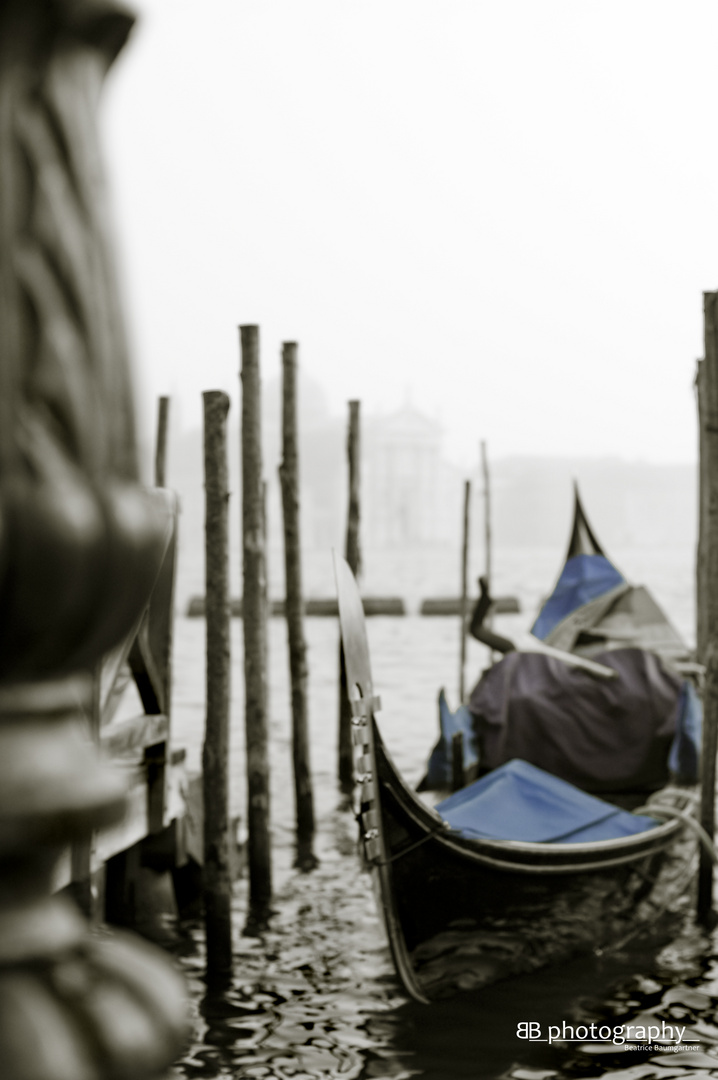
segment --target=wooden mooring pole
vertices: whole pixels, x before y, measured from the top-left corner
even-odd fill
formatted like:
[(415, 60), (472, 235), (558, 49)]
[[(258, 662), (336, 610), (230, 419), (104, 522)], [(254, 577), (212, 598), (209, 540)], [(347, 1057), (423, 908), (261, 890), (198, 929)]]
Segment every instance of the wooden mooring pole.
[(285, 562), (285, 611), (287, 626), (291, 685), (292, 721), (292, 744), (296, 821), (296, 865), (303, 870), (310, 870), (318, 864), (313, 851), (313, 840), (315, 828), (314, 807), (309, 756), (307, 705), (307, 676), (306, 644), (304, 632), (301, 563), (298, 436), (297, 427), (297, 343), (284, 343), (282, 347), (282, 461), (279, 467), (284, 526)]
[(349, 495), (345, 552), (346, 559), (355, 576), (358, 576), (361, 570), (360, 531), (360, 401), (353, 400), (349, 402), (349, 420), (347, 446), (349, 486)]
[(268, 923), (272, 893), (269, 768), (267, 720), (266, 642), (267, 638), (266, 565), (261, 439), (261, 396), (259, 354), (259, 328), (253, 325), (240, 326), (241, 346), (242, 419), (241, 446), (243, 569), (243, 610), (247, 792), (248, 865), (250, 893), (248, 919), (243, 933), (250, 935), (258, 934)]
[(452, 735), (451, 754), (451, 791), (455, 792), (463, 788), (465, 784), (464, 769), (463, 731), (457, 731)]
[(154, 478), (155, 487), (166, 487), (166, 468), (169, 412), (170, 400), (168, 396), (160, 396), (158, 400), (158, 408), (156, 442)]
[(485, 559), (484, 574), (487, 580), (487, 584), (490, 591), (492, 583), (492, 539), (490, 478), (486, 442), (481, 440), (481, 462), (483, 481), (484, 527)]
[[(347, 443), (349, 495), (345, 550), (345, 557), (354, 575), (358, 577), (361, 567), (360, 542), (360, 402), (352, 399), (349, 403), (349, 418)], [(338, 769), (340, 789), (345, 794), (351, 793), (353, 784), (351, 729), (351, 710), (349, 702), (343, 647), (340, 640), (339, 659), (339, 721), (338, 744)]]
[(460, 636), (459, 702), (463, 704), (465, 693), (465, 675), (468, 611), (468, 560), (469, 542), (471, 481), (467, 479), (464, 485), (462, 546), (460, 617), (461, 621)]
[(699, 662), (704, 664), (707, 644), (708, 593), (707, 580), (708, 498), (710, 478), (708, 474), (707, 419), (706, 413), (707, 407), (706, 368), (705, 360), (698, 360), (696, 367), (695, 385), (698, 420), (699, 454), (698, 499), (698, 537), (696, 557), (695, 593), (696, 631), (696, 657)]
[(221, 390), (203, 393), (204, 414), (206, 656), (206, 722), (202, 756), (203, 777), (204, 841), (203, 887), (206, 941), (206, 969), (208, 985), (227, 985), (232, 975), (231, 875), (229, 861), (229, 800), (228, 787), (230, 688), (230, 617), (228, 507), (229, 498), (226, 425), (230, 398)]
[[(480, 446), (481, 465), (483, 481), (484, 531), (484, 547), (485, 551), (484, 574), (490, 594), (492, 583), (492, 534), (490, 477), (486, 442), (482, 439)], [(493, 617), (490, 608), (484, 621), (487, 628), (492, 629)], [(494, 660), (494, 652), (489, 648), (489, 659), (492, 664)]]
[[(706, 666), (703, 702), (704, 707), (701, 764), (701, 824), (712, 839), (715, 831), (716, 752), (718, 745), (718, 293), (707, 292), (703, 295), (705, 354), (699, 368), (698, 386), (699, 442), (700, 461), (699, 474), (699, 535), (697, 577), (698, 634), (699, 658)], [(713, 895), (714, 863), (701, 847), (698, 884), (697, 915), (705, 924), (713, 921)]]

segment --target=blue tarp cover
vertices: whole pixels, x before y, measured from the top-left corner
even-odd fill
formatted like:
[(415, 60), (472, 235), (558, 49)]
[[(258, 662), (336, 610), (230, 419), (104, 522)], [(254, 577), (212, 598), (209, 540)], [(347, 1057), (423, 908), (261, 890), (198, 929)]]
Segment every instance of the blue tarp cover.
[(444, 688), (439, 693), (439, 718), (440, 734), (439, 739), (432, 751), (427, 767), (427, 776), (423, 787), (433, 790), (450, 787), (452, 778), (452, 736), (459, 731), (463, 734), (463, 766), (466, 771), (477, 764), (478, 756), (478, 744), (474, 718), (467, 706), (460, 704), (456, 711), (452, 712), (446, 700)]
[(575, 843), (619, 838), (641, 832), (656, 826), (658, 822), (653, 818), (633, 814), (584, 792), (570, 784), (520, 759), (513, 759), (435, 806), (436, 810), (451, 827), (465, 837), (553, 843)]
[(668, 763), (673, 778), (679, 783), (692, 784), (698, 783), (700, 755), (702, 740), (702, 703), (691, 681), (683, 680), (679, 696), (676, 731), (671, 747)]
[(485, 672), (470, 696), (469, 707), (475, 719), (482, 772), (493, 770), (513, 759), (522, 760), (600, 797), (609, 792), (655, 791), (669, 781), (669, 768), (681, 782), (695, 783), (700, 742), (701, 705), (694, 691), (675, 673), (667, 669), (655, 654), (636, 648), (607, 650), (594, 658), (617, 673), (615, 679), (600, 679), (545, 654), (512, 652)]
[(591, 601), (625, 583), (625, 579), (609, 560), (599, 554), (579, 554), (568, 559), (553, 592), (543, 606), (531, 630), (534, 635), (542, 640), (569, 614)]

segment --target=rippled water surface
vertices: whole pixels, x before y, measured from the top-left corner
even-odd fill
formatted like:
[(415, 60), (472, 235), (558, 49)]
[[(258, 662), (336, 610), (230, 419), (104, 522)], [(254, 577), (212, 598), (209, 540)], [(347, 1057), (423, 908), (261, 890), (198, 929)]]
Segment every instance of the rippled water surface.
[[(338, 1078), (489, 1078), (511, 1076), (517, 1080), (612, 1075), (613, 1080), (718, 1075), (718, 950), (716, 941), (689, 924), (669, 927), (657, 945), (631, 941), (622, 952), (580, 959), (561, 968), (515, 979), (427, 1007), (407, 1000), (396, 979), (377, 914), (369, 876), (360, 868), (353, 818), (341, 804), (336, 785), (337, 629), (333, 619), (307, 619), (312, 766), (318, 825), (316, 849), (321, 865), (309, 875), (293, 870), (293, 810), (287, 652), (283, 622), (270, 623), (270, 735), (271, 743), (274, 912), (269, 930), (260, 938), (244, 937), (246, 879), (236, 882), (234, 907), (235, 975), (231, 991), (208, 997), (203, 980), (202, 927), (189, 925), (182, 963), (189, 979), (194, 1025), (193, 1043), (174, 1071), (175, 1077)], [(458, 627), (455, 620), (412, 617), (371, 619), (368, 625), (375, 685), (382, 698), (381, 729), (396, 763), (412, 783), (418, 780), (437, 729), (436, 695), (441, 684), (455, 703), (458, 680)], [(179, 618), (176, 632), (174, 726), (176, 743), (187, 747), (191, 766), (199, 766), (204, 715), (204, 622)], [(581, 1032), (581, 1025), (681, 1025), (698, 1049), (676, 1053), (654, 1039), (651, 1050), (631, 1050), (609, 1038), (598, 1046), (579, 1041), (549, 1043), (518, 1038), (519, 1024), (534, 1023), (542, 1036), (565, 1022)], [(641, 574), (687, 637), (692, 633), (691, 569), (685, 554), (653, 552), (652, 573)], [(230, 766), (233, 812), (242, 813), (244, 804), (241, 622), (233, 623), (234, 687)], [(545, 557), (530, 566), (506, 563), (498, 591), (519, 593), (525, 613), (498, 626), (502, 633), (529, 622), (544, 578), (558, 568)], [(480, 645), (470, 643), (466, 682), (476, 677), (486, 659)], [(400, 568), (388, 566), (376, 589), (399, 594)], [(620, 565), (636, 578), (629, 552)]]

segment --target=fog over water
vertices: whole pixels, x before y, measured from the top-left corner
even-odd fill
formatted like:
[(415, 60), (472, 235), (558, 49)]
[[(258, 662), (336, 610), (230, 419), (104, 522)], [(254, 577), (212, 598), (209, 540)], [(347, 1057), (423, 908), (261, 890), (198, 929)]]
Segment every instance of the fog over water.
[(487, 439), (495, 457), (536, 454), (687, 463), (697, 456), (693, 379), (702, 350), (702, 291), (716, 288), (718, 237), (712, 131), (718, 10), (709, 0), (686, 0), (681, 4), (507, 0), (500, 2), (401, 0), (338, 4), (331, 0), (207, 0), (200, 9), (190, 0), (136, 0), (138, 27), (111, 74), (104, 96), (103, 127), (145, 430), (150, 428), (156, 394), (173, 393), (189, 427), (199, 422), (203, 389), (237, 390), (238, 324), (259, 324), (264, 371), (277, 374), (281, 341), (297, 340), (304, 368), (325, 387), (332, 417), (341, 418), (347, 399), (362, 399), (368, 412), (395, 412), (410, 394), (417, 409), (445, 425), (449, 460), (470, 467), (478, 438)]

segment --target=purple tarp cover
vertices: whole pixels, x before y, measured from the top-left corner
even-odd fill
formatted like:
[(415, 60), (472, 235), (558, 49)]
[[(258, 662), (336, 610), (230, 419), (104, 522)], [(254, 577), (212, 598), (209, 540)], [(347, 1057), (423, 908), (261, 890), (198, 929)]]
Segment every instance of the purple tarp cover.
[(593, 658), (618, 672), (617, 679), (601, 679), (544, 654), (511, 652), (486, 672), (473, 691), (468, 705), (479, 730), (481, 771), (495, 768), (513, 758), (523, 759), (590, 792), (649, 791), (668, 782), (668, 756), (675, 731), (682, 679), (664, 667), (657, 655), (637, 648), (610, 650)]

